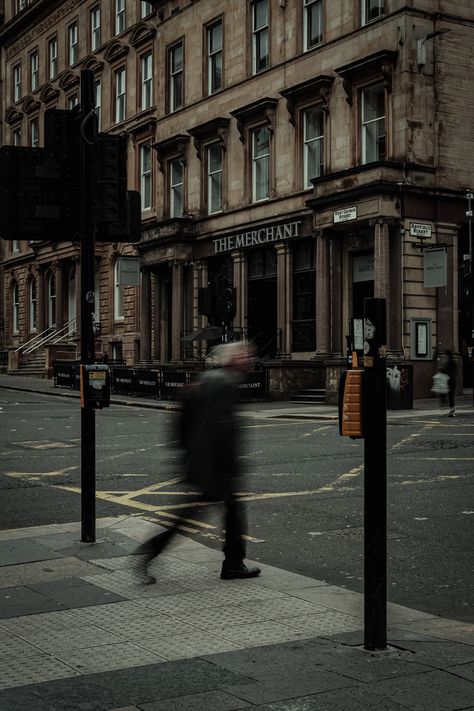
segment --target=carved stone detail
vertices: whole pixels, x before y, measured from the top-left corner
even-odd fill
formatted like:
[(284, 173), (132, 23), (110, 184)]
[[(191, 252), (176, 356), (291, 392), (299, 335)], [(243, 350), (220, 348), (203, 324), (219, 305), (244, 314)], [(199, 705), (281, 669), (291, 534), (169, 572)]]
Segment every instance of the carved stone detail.
[(26, 47), (30, 46), (36, 38), (44, 34), (51, 28), (55, 28), (60, 22), (62, 18), (79, 6), (83, 4), (83, 0), (69, 0), (61, 5), (56, 11), (51, 14), (7, 49), (5, 58), (9, 59), (20, 52)]

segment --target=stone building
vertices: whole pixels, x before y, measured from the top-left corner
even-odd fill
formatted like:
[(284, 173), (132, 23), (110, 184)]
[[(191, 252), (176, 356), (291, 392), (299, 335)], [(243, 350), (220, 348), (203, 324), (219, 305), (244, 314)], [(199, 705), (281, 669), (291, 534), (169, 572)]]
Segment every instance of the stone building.
[[(71, 108), (77, 101), (80, 69), (94, 69), (101, 130), (128, 134), (129, 186), (142, 192), (142, 235), (136, 245), (96, 244), (97, 317), (101, 325), (98, 350), (131, 363), (160, 367), (190, 359), (207, 344), (192, 339), (209, 323), (198, 307), (199, 289), (225, 277), (236, 290), (236, 311), (231, 330), (253, 337), (271, 374), (272, 391), (282, 393), (320, 384), (333, 399), (339, 373), (346, 361), (351, 319), (363, 316), (363, 299), (373, 295), (387, 299), (388, 351), (392, 364), (413, 366), (415, 397), (428, 394), (436, 351), (449, 347), (465, 356), (470, 334), (470, 313), (460, 301), (458, 275), (469, 252), (466, 191), (472, 186), (473, 101), (469, 86), (473, 66), (474, 8), (470, 0), (160, 0), (34, 1), (6, 0), (0, 35), (3, 71), (1, 143), (42, 146), (43, 114), (47, 107)], [(13, 352), (46, 328), (70, 331), (78, 314), (78, 243), (64, 242), (6, 243), (3, 256), (5, 329), (4, 349)], [(140, 262), (140, 287), (119, 284), (120, 256), (136, 256)], [(21, 366), (21, 350), (10, 358), (10, 369)], [(71, 332), (57, 348), (78, 338)]]

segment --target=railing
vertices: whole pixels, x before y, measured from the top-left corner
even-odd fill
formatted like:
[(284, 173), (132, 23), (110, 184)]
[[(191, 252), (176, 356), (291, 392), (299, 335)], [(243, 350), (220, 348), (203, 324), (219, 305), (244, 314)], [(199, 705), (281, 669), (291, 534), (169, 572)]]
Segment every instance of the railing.
[(291, 321), (292, 352), (314, 351), (316, 347), (316, 324), (314, 319)]
[[(183, 397), (186, 386), (199, 376), (199, 372), (184, 370), (157, 370), (128, 367), (111, 367), (111, 388), (113, 393), (117, 394), (166, 400), (179, 400)], [(240, 400), (248, 400), (268, 398), (268, 372), (261, 370), (256, 370), (246, 374), (242, 382), (237, 386)], [(70, 361), (55, 361), (53, 365), (54, 379), (54, 385), (58, 387), (67, 387), (73, 389), (80, 389), (80, 363)]]
[(36, 335), (28, 341), (17, 348), (14, 352), (26, 352), (26, 349), (33, 350), (41, 345), (43, 341), (53, 333), (56, 333), (56, 324), (49, 326), (44, 330), (40, 333)]
[(248, 328), (248, 338), (255, 344), (257, 351), (257, 357), (260, 359), (272, 359), (279, 356), (282, 351), (282, 330), (280, 329), (265, 328), (261, 329), (257, 328)]
[(63, 340), (72, 336), (76, 334), (76, 318), (74, 317), (68, 321), (63, 328), (57, 331), (55, 337), (52, 337), (51, 342), (54, 344), (60, 343)]

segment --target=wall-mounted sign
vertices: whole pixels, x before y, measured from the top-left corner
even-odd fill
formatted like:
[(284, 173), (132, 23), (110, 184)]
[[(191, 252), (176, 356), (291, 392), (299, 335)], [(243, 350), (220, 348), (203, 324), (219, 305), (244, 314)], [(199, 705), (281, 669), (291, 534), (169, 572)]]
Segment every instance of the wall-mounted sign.
[(349, 221), (357, 219), (357, 207), (353, 207), (336, 210), (334, 212), (334, 223), (340, 223)]
[(427, 249), (423, 255), (424, 279), (424, 287), (427, 288), (442, 287), (447, 286), (447, 250), (444, 248), (439, 248), (435, 249)]
[(423, 239), (431, 238), (432, 234), (432, 225), (425, 223), (410, 223), (410, 235), (418, 238)]
[(119, 257), (118, 270), (118, 283), (123, 286), (138, 286), (140, 277), (140, 261), (138, 257)]
[(353, 258), (353, 283), (372, 281), (374, 278), (374, 258), (373, 253), (369, 255), (357, 256)]
[(256, 246), (268, 243), (289, 239), (300, 236), (300, 228), (302, 221), (298, 220), (289, 222), (257, 228), (252, 230), (240, 232), (236, 234), (227, 235), (213, 240), (215, 253)]

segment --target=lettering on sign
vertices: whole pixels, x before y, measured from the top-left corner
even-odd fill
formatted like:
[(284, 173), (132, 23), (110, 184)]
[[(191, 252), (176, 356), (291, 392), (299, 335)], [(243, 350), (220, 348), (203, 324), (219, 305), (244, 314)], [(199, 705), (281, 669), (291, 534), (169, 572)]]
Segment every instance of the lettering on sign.
[(294, 221), (272, 226), (264, 227), (253, 230), (225, 236), (213, 240), (215, 253), (261, 245), (267, 243), (288, 239), (300, 236), (300, 231), (301, 221)]
[(414, 236), (422, 239), (431, 238), (432, 234), (432, 227), (430, 224), (420, 223), (410, 223), (410, 236)]
[(334, 212), (334, 223), (340, 223), (349, 221), (357, 219), (357, 207), (353, 207), (336, 210)]

